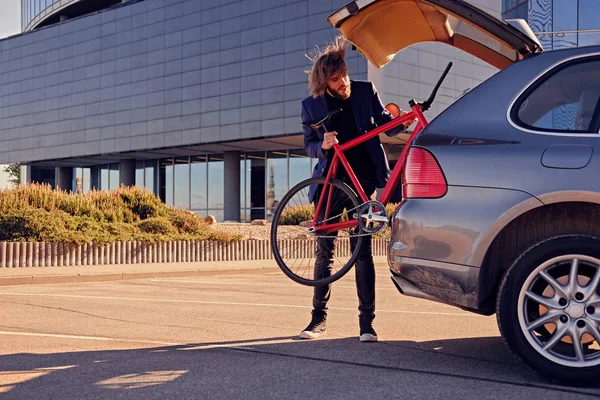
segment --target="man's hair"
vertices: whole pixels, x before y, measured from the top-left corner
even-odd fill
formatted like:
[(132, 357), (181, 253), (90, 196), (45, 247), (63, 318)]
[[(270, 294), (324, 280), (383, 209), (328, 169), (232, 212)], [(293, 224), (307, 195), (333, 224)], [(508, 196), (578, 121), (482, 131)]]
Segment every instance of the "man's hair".
[(349, 43), (343, 37), (339, 36), (322, 50), (317, 47), (313, 57), (307, 56), (313, 63), (312, 68), (306, 71), (308, 74), (308, 86), (313, 97), (316, 98), (323, 96), (327, 88), (327, 83), (333, 76), (340, 75), (345, 75), (347, 72), (347, 67), (344, 58)]

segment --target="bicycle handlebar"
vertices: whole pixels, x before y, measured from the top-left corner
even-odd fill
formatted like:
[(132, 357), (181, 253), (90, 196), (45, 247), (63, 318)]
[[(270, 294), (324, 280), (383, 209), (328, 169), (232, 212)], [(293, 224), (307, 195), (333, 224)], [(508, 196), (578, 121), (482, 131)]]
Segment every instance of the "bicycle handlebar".
[(417, 103), (420, 107), (423, 112), (428, 110), (433, 102), (440, 87), (450, 70), (454, 63), (450, 62), (449, 62), (446, 68), (435, 86), (430, 96), (426, 101), (419, 103)]

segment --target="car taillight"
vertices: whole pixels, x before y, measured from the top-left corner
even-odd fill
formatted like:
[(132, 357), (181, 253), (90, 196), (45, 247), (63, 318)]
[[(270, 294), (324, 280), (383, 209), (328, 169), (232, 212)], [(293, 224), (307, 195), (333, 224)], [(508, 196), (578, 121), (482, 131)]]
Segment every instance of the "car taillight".
[(427, 150), (420, 148), (411, 148), (408, 154), (402, 180), (404, 198), (436, 198), (443, 197), (447, 191), (447, 183), (443, 173), (439, 165), (433, 155)]

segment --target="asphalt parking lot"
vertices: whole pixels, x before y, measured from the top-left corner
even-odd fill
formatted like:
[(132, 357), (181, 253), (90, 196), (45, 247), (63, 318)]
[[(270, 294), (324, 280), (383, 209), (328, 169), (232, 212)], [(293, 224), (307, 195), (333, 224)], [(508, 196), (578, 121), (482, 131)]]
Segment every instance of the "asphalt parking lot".
[(530, 372), (510, 355), (498, 333), (495, 318), (476, 315), (449, 306), (401, 296), (393, 286), (385, 268), (379, 268), (377, 284), (377, 317), (374, 325), (380, 337), (380, 343), (359, 343), (358, 338), (357, 300), (352, 272), (333, 287), (328, 333), (324, 339), (316, 341), (297, 341), (296, 336), (310, 319), (311, 289), (295, 284), (280, 273), (275, 273), (64, 284), (0, 287), (0, 398), (20, 399), (39, 398), (133, 399), (174, 398), (219, 399), (304, 399), (320, 397), (329, 399), (374, 398), (478, 399), (487, 398), (567, 398), (600, 397), (600, 390), (551, 385)]

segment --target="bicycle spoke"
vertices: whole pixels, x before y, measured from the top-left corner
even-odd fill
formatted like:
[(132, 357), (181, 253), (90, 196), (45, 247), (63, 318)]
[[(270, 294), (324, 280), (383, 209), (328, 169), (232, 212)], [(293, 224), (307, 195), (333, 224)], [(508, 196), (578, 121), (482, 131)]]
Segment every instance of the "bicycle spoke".
[[(305, 276), (308, 271), (309, 273), (310, 262), (308, 262), (304, 270), (304, 274), (301, 276)], [(313, 265), (313, 269), (314, 271), (314, 267)]]
[[(334, 254), (335, 259), (339, 262), (340, 262), (341, 265), (345, 265), (345, 263), (342, 263), (336, 255)], [(337, 272), (337, 269), (336, 270)]]
[(293, 246), (291, 242), (292, 241), (288, 241), (288, 245), (286, 247), (287, 250), (289, 250), (289, 252), (287, 252), (285, 256), (282, 253), (282, 258), (286, 258), (286, 259), (292, 256), (291, 252), (294, 252)]
[[(297, 269), (295, 273), (296, 273), (297, 276), (299, 271), (302, 267), (302, 261), (305, 259), (303, 259)], [(301, 276), (303, 276), (302, 274)], [(306, 267), (305, 268), (306, 270)]]
[[(302, 259), (300, 263), (300, 265), (301, 267), (305, 259), (305, 257), (306, 256), (302, 255)], [(302, 254), (304, 254), (303, 251)]]

